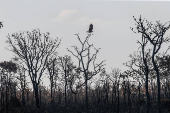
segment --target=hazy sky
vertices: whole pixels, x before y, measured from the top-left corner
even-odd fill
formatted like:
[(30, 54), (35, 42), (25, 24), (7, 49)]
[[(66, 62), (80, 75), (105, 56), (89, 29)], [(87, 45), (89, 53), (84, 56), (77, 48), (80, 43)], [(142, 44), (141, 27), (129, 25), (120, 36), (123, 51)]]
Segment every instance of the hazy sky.
[[(51, 37), (57, 37), (62, 38), (61, 44), (59, 50), (59, 55), (72, 55), (65, 49), (70, 47), (73, 45), (77, 45), (78, 41), (76, 36), (73, 34), (79, 33), (82, 40), (87, 36), (86, 30), (87, 31), (90, 23), (93, 23), (94, 27), (93, 33), (94, 35), (89, 39), (90, 43), (93, 43), (96, 48), (101, 48), (101, 49), (98, 55), (98, 61), (106, 60), (106, 67), (108, 71), (111, 71), (111, 68), (119, 68), (123, 71), (126, 69), (123, 63), (129, 60), (129, 54), (133, 53), (133, 52), (138, 50), (139, 44), (136, 43), (136, 40), (140, 40), (141, 36), (133, 33), (130, 29), (130, 27), (135, 27), (135, 23), (132, 16), (138, 17), (141, 15), (148, 20), (154, 22), (159, 20), (163, 23), (170, 21), (170, 2), (134, 1), (126, 1), (128, 0), (120, 1), (107, 1), (99, 0), (101, 1), (93, 0), (95, 1), (86, 0), (76, 1), (66, 0), (68, 1), (60, 0), (0, 0), (0, 21), (3, 21), (4, 27), (0, 31), (0, 39), (1, 37), (0, 46), (0, 61), (9, 60), (13, 54), (9, 51), (4, 48), (8, 46), (5, 42), (7, 40), (6, 35), (16, 32), (29, 30), (30, 31), (34, 29), (39, 29), (43, 32), (50, 32)], [(166, 48), (167, 44), (166, 46), (162, 50)]]

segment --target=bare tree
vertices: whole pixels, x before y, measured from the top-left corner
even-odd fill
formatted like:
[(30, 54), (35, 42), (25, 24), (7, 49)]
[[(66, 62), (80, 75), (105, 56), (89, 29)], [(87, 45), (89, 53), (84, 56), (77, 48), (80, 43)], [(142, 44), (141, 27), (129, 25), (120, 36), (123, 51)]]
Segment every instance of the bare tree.
[[(71, 46), (74, 48), (75, 52), (75, 53), (72, 51), (68, 49), (68, 51), (72, 53), (72, 55), (76, 57), (77, 58), (79, 63), (78, 66), (81, 72), (83, 72), (84, 77), (85, 81), (85, 87), (86, 103), (86, 109), (88, 113), (88, 80), (89, 80), (94, 76), (103, 70), (104, 62), (105, 61), (103, 61), (98, 64), (96, 64), (97, 53), (98, 53), (100, 48), (98, 49), (97, 49), (92, 45), (94, 44), (89, 44), (89, 38), (91, 35), (92, 34), (88, 34), (88, 35), (83, 42), (82, 40), (81, 40), (78, 33), (77, 35), (76, 33), (77, 38), (81, 45), (81, 49), (80, 49), (76, 46)], [(90, 52), (92, 49), (92, 47), (95, 52), (93, 54)], [(93, 71), (90, 71), (90, 68), (91, 68), (93, 68)], [(92, 66), (90, 67), (90, 65), (91, 63)]]
[(159, 110), (158, 108), (159, 113), (161, 113), (160, 96), (160, 77), (158, 65), (156, 61), (155, 62), (155, 57), (159, 50), (160, 50), (161, 46), (164, 42), (168, 42), (169, 40), (169, 38), (164, 37), (164, 36), (166, 32), (170, 27), (170, 23), (169, 25), (165, 24), (167, 23), (163, 24), (159, 21), (156, 21), (156, 24), (152, 24), (152, 23), (146, 20), (141, 18), (141, 15), (138, 21), (135, 17), (134, 19), (136, 23), (136, 26), (137, 32), (142, 34), (142, 39), (145, 40), (146, 40), (143, 44), (145, 44), (147, 40), (148, 42), (149, 41), (152, 45), (153, 46), (152, 53), (152, 62), (155, 72), (156, 70), (157, 78), (158, 94), (158, 102)]
[(7, 42), (10, 46), (11, 48), (10, 50), (15, 53), (15, 54), (27, 67), (28, 72), (32, 83), (35, 94), (36, 103), (36, 107), (38, 108), (40, 107), (39, 102), (38, 89), (39, 83), (40, 85), (41, 78), (43, 75), (44, 70), (47, 68), (46, 65), (51, 56), (56, 53), (56, 49), (57, 49), (60, 43), (60, 39), (59, 41), (58, 38), (53, 40), (50, 36), (49, 33), (41, 33), (40, 30), (34, 30), (30, 32), (29, 31), (25, 32), (16, 33), (7, 36), (8, 38)]
[(59, 68), (58, 67), (58, 62), (56, 58), (53, 58), (49, 59), (49, 60), (47, 64), (47, 68), (49, 75), (50, 82), (51, 94), (51, 103), (54, 108), (54, 103), (53, 98), (54, 100), (53, 91), (53, 90), (55, 83), (56, 78), (57, 80)]
[(61, 66), (62, 73), (64, 80), (65, 84), (64, 87), (65, 93), (64, 91), (65, 99), (65, 104), (67, 104), (67, 89), (69, 77), (70, 76), (72, 72), (75, 67), (73, 64), (72, 60), (71, 62), (71, 57), (67, 55), (63, 56), (65, 57), (59, 57), (60, 66)]
[(20, 82), (22, 94), (22, 104), (25, 108), (25, 102), (26, 104), (25, 97), (25, 92), (27, 84), (26, 79), (26, 69), (25, 68), (20, 66), (18, 70), (19, 77), (16, 78), (20, 81)]
[(149, 113), (150, 105), (150, 97), (148, 87), (148, 78), (149, 72), (148, 61), (149, 63), (148, 59), (149, 55), (148, 56), (149, 52), (148, 53), (144, 52), (146, 51), (145, 48), (148, 41), (147, 39), (142, 36), (142, 42), (138, 42), (140, 41), (137, 42), (141, 45), (142, 49), (142, 58), (144, 66), (144, 71), (143, 69), (146, 78), (145, 83), (146, 92), (147, 100), (147, 113)]
[(130, 55), (131, 61), (126, 63), (123, 63), (130, 68), (132, 74), (129, 73), (129, 75), (133, 77), (133, 78), (139, 82), (138, 88), (139, 92), (139, 96), (138, 96), (139, 98), (138, 99), (140, 100), (140, 93), (141, 81), (144, 80), (145, 82), (145, 87), (147, 99), (147, 113), (149, 113), (150, 103), (150, 98), (148, 86), (149, 72), (150, 70), (151, 72), (151, 68), (152, 68), (150, 60), (151, 60), (150, 54), (150, 50), (147, 51), (145, 48), (146, 48), (146, 45), (148, 41), (146, 39), (142, 38), (142, 42), (138, 41), (136, 42), (140, 44), (142, 49), (140, 53), (138, 52), (134, 53)]
[(25, 108), (26, 101), (25, 98), (26, 87), (28, 87), (28, 83), (26, 77), (26, 72), (27, 70), (22, 63), (22, 61), (21, 63), (17, 57), (13, 58), (12, 57), (12, 61), (16, 63), (18, 69), (17, 70), (17, 75), (14, 77), (18, 80), (19, 80), (20, 85), (19, 83), (20, 87), (17, 87), (21, 90), (22, 94), (22, 104)]
[(85, 85), (82, 81), (82, 78), (81, 73), (79, 69), (80, 68), (75, 67), (74, 68), (70, 73), (70, 75), (68, 79), (69, 86), (71, 91), (74, 95), (75, 97), (75, 101), (73, 102), (77, 103), (77, 97), (78, 91), (81, 87)]
[(114, 105), (113, 108), (114, 106), (115, 108), (115, 104), (113, 104), (113, 99), (115, 103), (117, 101), (117, 112), (119, 113), (120, 111), (120, 106), (119, 105), (120, 101), (119, 100), (120, 96), (119, 91), (120, 81), (121, 75), (122, 77), (120, 69), (116, 68), (114, 68), (113, 70), (112, 68), (112, 73), (111, 74), (107, 74), (107, 76), (108, 76), (110, 81), (111, 81), (113, 85), (112, 92), (112, 105)]

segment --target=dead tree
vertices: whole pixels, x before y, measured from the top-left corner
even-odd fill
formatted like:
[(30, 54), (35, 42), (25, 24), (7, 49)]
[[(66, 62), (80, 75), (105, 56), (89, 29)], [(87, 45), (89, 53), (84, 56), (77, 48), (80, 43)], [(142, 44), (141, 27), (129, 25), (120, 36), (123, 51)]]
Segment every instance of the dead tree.
[(23, 62), (19, 62), (19, 59), (15, 57), (16, 58), (11, 59), (16, 63), (18, 69), (17, 72), (17, 74), (15, 78), (18, 80), (19, 80), (20, 84), (20, 87), (17, 87), (21, 90), (22, 94), (22, 106), (23, 104), (24, 108), (26, 103), (25, 96), (26, 87), (28, 87), (28, 84), (26, 78), (26, 71), (27, 71), (23, 64), (21, 63)]
[(65, 104), (67, 104), (67, 93), (68, 79), (71, 74), (71, 73), (75, 67), (73, 64), (72, 60), (71, 62), (71, 57), (66, 55), (63, 57), (59, 57), (59, 61), (61, 68), (61, 69), (63, 73), (62, 74), (64, 79), (65, 85), (64, 84), (65, 92), (64, 91), (65, 98)]
[[(148, 81), (149, 77), (148, 79), (149, 72), (149, 68), (148, 64), (150, 59), (150, 55), (148, 54), (150, 54), (150, 50), (148, 51), (147, 52), (146, 48), (148, 41), (147, 39), (143, 37), (143, 34), (142, 37), (142, 41), (138, 41), (137, 39), (137, 43), (139, 43), (141, 48), (141, 50), (142, 56), (141, 54), (136, 56), (138, 56), (138, 58), (131, 57), (134, 58), (131, 60), (134, 60), (131, 65), (135, 64), (135, 65), (140, 68), (138, 69), (142, 71), (137, 71), (130, 66), (128, 67), (131, 67), (132, 70), (137, 72), (138, 73), (142, 73), (140, 74), (144, 73), (145, 77), (145, 87), (147, 99), (147, 113), (149, 113), (150, 105), (150, 97), (148, 87)], [(141, 62), (137, 64), (136, 62)]]
[[(71, 91), (74, 95), (75, 97), (75, 101), (73, 102), (77, 103), (77, 99), (78, 89), (79, 89), (83, 86), (85, 85), (82, 81), (81, 73), (79, 69), (75, 67), (74, 68), (74, 72), (73, 70), (70, 74), (70, 77), (68, 79), (69, 86)], [(75, 88), (72, 87), (75, 86)]]
[(25, 92), (27, 84), (26, 81), (26, 77), (25, 73), (26, 71), (24, 67), (19, 67), (18, 71), (19, 69), (19, 77), (16, 78), (19, 79), (21, 87), (22, 95), (22, 104), (25, 108), (25, 102), (26, 104), (25, 97)]
[(47, 68), (49, 75), (50, 83), (51, 97), (51, 104), (54, 108), (54, 102), (53, 99), (54, 101), (53, 91), (55, 83), (56, 78), (57, 80), (59, 68), (57, 67), (58, 65), (57, 59), (56, 58), (53, 58), (49, 59), (49, 60), (46, 66), (47, 66)]
[(120, 98), (120, 94), (119, 90), (120, 82), (120, 78), (122, 77), (121, 72), (121, 70), (117, 68), (113, 68), (115, 69), (112, 69), (112, 73), (110, 74), (108, 74), (106, 75), (112, 83), (113, 84), (112, 93), (112, 105), (113, 109), (114, 109), (116, 105), (115, 105), (117, 101), (117, 113), (121, 112), (120, 111), (120, 105), (119, 107), (120, 100), (119, 102)]
[[(76, 33), (77, 38), (81, 45), (81, 49), (80, 49), (76, 46), (72, 46), (74, 49), (76, 53), (75, 53), (72, 51), (68, 49), (69, 52), (71, 52), (71, 54), (77, 58), (79, 63), (78, 66), (81, 72), (83, 72), (83, 74), (85, 82), (85, 87), (86, 103), (86, 109), (88, 113), (88, 80), (89, 80), (94, 76), (103, 70), (104, 62), (105, 61), (103, 61), (98, 64), (96, 64), (97, 53), (98, 53), (100, 48), (98, 49), (97, 49), (92, 45), (94, 44), (89, 44), (89, 38), (91, 35), (92, 34), (88, 34), (88, 35), (83, 42), (82, 40), (81, 40), (78, 33), (77, 35)], [(92, 48), (96, 51), (93, 54), (90, 52)], [(93, 71), (90, 71), (90, 69), (93, 69)], [(91, 68), (90, 66), (91, 64)]]
[(17, 57), (27, 66), (28, 73), (32, 83), (35, 94), (36, 103), (36, 107), (38, 108), (40, 107), (39, 102), (38, 89), (39, 83), (40, 85), (41, 78), (43, 75), (44, 70), (46, 69), (46, 65), (51, 56), (56, 53), (56, 49), (57, 49), (60, 43), (60, 42), (58, 39), (52, 40), (49, 34), (50, 33), (41, 33), (40, 30), (34, 30), (30, 32), (29, 31), (25, 32), (16, 33), (7, 36), (8, 38), (7, 43), (10, 45), (11, 49), (8, 49), (13, 52), (14, 52)]
[(161, 47), (164, 42), (168, 42), (169, 40), (169, 38), (165, 38), (164, 36), (166, 32), (170, 27), (170, 23), (169, 25), (165, 24), (163, 24), (159, 21), (156, 21), (156, 24), (152, 24), (152, 23), (146, 20), (141, 18), (141, 15), (138, 21), (135, 17), (134, 19), (136, 23), (136, 28), (138, 33), (142, 34), (142, 38), (145, 40), (149, 41), (153, 47), (152, 50), (152, 63), (155, 71), (157, 75), (157, 79), (158, 93), (158, 112), (161, 113), (161, 107), (160, 103), (161, 105), (160, 98), (161, 100), (160, 93), (160, 75), (158, 65), (155, 59), (156, 54), (157, 54)]

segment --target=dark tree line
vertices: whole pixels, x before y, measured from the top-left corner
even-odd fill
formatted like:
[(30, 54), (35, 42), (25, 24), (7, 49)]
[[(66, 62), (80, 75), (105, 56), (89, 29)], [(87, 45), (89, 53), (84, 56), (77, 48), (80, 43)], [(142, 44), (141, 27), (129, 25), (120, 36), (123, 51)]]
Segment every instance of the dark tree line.
[[(141, 40), (136, 40), (139, 45), (139, 50), (129, 55), (131, 59), (123, 64), (128, 67), (128, 70), (122, 72), (119, 68), (113, 68), (111, 72), (106, 72), (105, 66), (105, 61), (101, 61), (97, 63), (97, 58), (100, 48), (96, 48), (93, 44), (90, 43), (91, 33), (87, 34), (84, 40), (77, 33), (76, 36), (81, 46), (72, 46), (73, 50), (67, 49), (72, 56), (67, 55), (63, 56), (58, 56), (58, 51), (61, 40), (57, 38), (52, 38), (49, 33), (43, 33), (39, 30), (35, 30), (15, 33), (7, 36), (8, 38), (7, 43), (10, 45), (8, 49), (14, 53), (15, 57), (9, 61), (0, 62), (1, 75), (0, 90), (0, 112), (5, 113), (12, 113), (16, 112), (29, 113), (81, 113), (85, 112), (88, 113), (111, 113), (109, 112), (118, 113), (160, 113), (169, 112), (170, 100), (170, 78), (169, 74), (170, 68), (169, 64), (170, 60), (168, 53), (169, 47), (164, 53), (160, 52), (162, 44), (169, 42), (169, 38), (165, 37), (165, 34), (169, 28), (170, 25), (166, 24), (162, 24), (159, 20), (154, 24), (140, 17), (139, 19), (134, 18), (136, 28), (130, 28), (133, 32), (141, 34)], [(44, 85), (45, 80), (49, 79), (50, 85), (48, 86)], [(72, 57), (76, 58), (78, 60), (73, 62)], [(0, 23), (0, 27), (4, 26)]]

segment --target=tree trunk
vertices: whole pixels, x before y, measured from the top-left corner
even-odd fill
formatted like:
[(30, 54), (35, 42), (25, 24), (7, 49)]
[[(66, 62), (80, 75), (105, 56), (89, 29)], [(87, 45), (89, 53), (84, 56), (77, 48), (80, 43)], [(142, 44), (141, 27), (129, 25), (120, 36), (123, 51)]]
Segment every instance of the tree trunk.
[(130, 99), (131, 91), (129, 85), (129, 81), (128, 83), (128, 103), (129, 113), (131, 113), (131, 106), (132, 108), (131, 103), (131, 97)]
[[(67, 81), (65, 81), (65, 95), (64, 93), (65, 97), (65, 106), (67, 103), (67, 91), (66, 93), (67, 87)], [(65, 78), (65, 80), (66, 80), (66, 79)]]
[(120, 111), (119, 106), (119, 81), (117, 85), (118, 85), (117, 91), (118, 93), (118, 98), (117, 96), (118, 100), (118, 112), (117, 113), (121, 112)]
[(2, 107), (1, 108), (5, 109), (5, 103), (4, 94), (3, 93), (2, 98), (1, 102), (2, 100), (2, 106), (1, 104)]
[(53, 100), (53, 104), (52, 105), (54, 109), (54, 103), (55, 99), (54, 101), (55, 96), (54, 98), (55, 93), (55, 89), (54, 91)]
[(152, 87), (152, 101), (154, 101), (155, 97), (154, 85), (152, 81), (151, 85)]
[(40, 100), (39, 104), (41, 107), (41, 95), (42, 97), (41, 92), (41, 88), (40, 90), (40, 97), (39, 101)]
[(106, 90), (106, 105), (108, 105), (108, 100), (109, 102), (108, 97), (108, 89), (106, 88), (105, 92)]
[(65, 106), (67, 103), (67, 91), (66, 93), (67, 87), (67, 72), (66, 67), (67, 69), (66, 65), (66, 61), (65, 64)]
[(126, 86), (125, 81), (123, 81), (123, 88), (124, 86), (123, 91), (123, 97), (125, 108), (126, 106), (126, 88), (125, 84)]
[(38, 89), (38, 84), (34, 84), (34, 89), (36, 102), (36, 108), (40, 108), (40, 103), (39, 105), (40, 100), (39, 102)]
[(150, 97), (148, 89), (148, 74), (146, 77), (146, 84), (145, 82), (146, 86), (145, 84), (146, 91), (147, 101), (147, 113), (149, 113), (150, 105)]
[[(147, 63), (146, 58), (145, 59), (143, 54), (143, 60), (145, 67), (145, 74), (146, 78), (145, 85), (146, 90), (147, 102), (147, 113), (149, 113), (150, 107), (150, 97), (148, 87), (148, 77), (149, 71)], [(143, 53), (144, 55), (144, 50)]]
[(51, 99), (53, 96), (53, 92), (52, 94), (53, 91), (52, 90), (53, 86), (52, 88), (53, 83), (51, 83)]
[(53, 83), (51, 81), (51, 104), (53, 107), (53, 92), (52, 87), (53, 89)]
[(140, 83), (139, 81), (138, 92), (139, 90), (138, 96), (138, 100), (140, 100)]
[(6, 82), (6, 113), (8, 113), (8, 87)]
[[(149, 113), (150, 105), (150, 97), (148, 89), (148, 80), (149, 68), (147, 62), (147, 56), (145, 56), (145, 49), (144, 49), (146, 45), (144, 43), (142, 46), (142, 59), (145, 66), (145, 72), (144, 73), (146, 77), (145, 86), (146, 93), (147, 99), (147, 113)], [(139, 83), (139, 93), (140, 91), (140, 81)], [(139, 96), (139, 101), (140, 99), (140, 94)]]
[(88, 92), (87, 79), (87, 75), (84, 77), (86, 77), (85, 80), (85, 90), (86, 102), (86, 112), (88, 113), (89, 109), (88, 111)]
[(155, 72), (156, 70), (157, 77), (157, 81), (158, 93), (158, 97), (157, 102), (158, 100), (158, 113), (161, 113), (161, 108), (160, 97), (161, 99), (160, 94), (160, 81), (159, 74), (159, 70), (154, 59), (154, 53), (152, 56), (152, 61), (154, 68)]
[(25, 92), (23, 88), (22, 90), (22, 103), (25, 108)]
[[(4, 102), (3, 89), (1, 88), (1, 109), (5, 106), (3, 106), (4, 104), (3, 103)], [(2, 86), (1, 86), (2, 87)]]
[(27, 97), (26, 95), (27, 98), (27, 101), (29, 101), (29, 91), (27, 91), (26, 93)]
[(112, 106), (113, 108), (113, 90), (112, 92), (112, 96), (111, 100)]
[(75, 103), (77, 103), (77, 93), (73, 94), (75, 95)]

